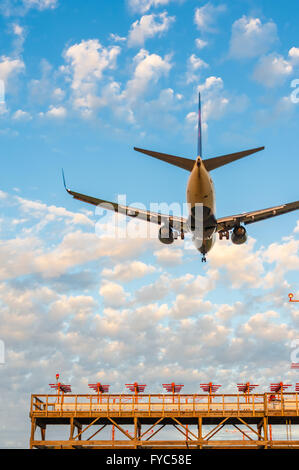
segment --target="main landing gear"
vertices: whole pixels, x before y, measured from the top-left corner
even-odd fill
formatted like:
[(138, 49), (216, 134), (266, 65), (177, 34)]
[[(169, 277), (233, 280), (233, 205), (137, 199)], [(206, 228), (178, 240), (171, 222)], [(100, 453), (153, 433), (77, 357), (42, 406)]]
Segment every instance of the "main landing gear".
[(229, 231), (223, 230), (221, 231), (219, 231), (219, 239), (221, 240), (225, 237), (228, 241), (229, 239)]

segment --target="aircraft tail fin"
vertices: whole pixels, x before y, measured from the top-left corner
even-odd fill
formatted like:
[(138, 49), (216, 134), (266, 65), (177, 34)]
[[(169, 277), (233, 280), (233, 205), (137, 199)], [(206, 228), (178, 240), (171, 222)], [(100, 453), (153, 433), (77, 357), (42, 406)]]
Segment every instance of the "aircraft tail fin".
[(197, 155), (201, 157), (202, 159), (202, 134), (201, 115), (201, 96), (199, 92), (199, 97), (198, 116), (198, 151)]
[(264, 149), (266, 147), (258, 147), (260, 148), (256, 148), (243, 151), (225, 155), (217, 157), (204, 160), (203, 161), (204, 164), (207, 171), (210, 171), (237, 160), (243, 158), (252, 154), (260, 151)]
[(134, 150), (166, 162), (176, 166), (184, 169), (188, 171), (192, 171), (193, 168), (195, 163), (195, 160), (167, 154), (162, 153), (149, 150), (142, 149), (140, 148), (134, 147)]

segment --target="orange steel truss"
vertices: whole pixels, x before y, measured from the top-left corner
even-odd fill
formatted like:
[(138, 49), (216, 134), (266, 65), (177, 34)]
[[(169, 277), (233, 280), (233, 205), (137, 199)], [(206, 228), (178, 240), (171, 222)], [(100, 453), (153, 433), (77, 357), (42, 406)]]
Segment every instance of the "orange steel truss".
[[(32, 395), (30, 412), (31, 426), (30, 448), (57, 448), (130, 449), (142, 448), (161, 449), (176, 449), (233, 448), (237, 449), (276, 448), (299, 448), (299, 440), (292, 440), (289, 431), (285, 440), (272, 440), (272, 430), (274, 425), (285, 425), (289, 429), (291, 425), (299, 425), (299, 404), (298, 393), (280, 393), (273, 401), (273, 393), (247, 395), (241, 394), (214, 394), (212, 402), (207, 394), (179, 395), (170, 396), (165, 394), (138, 394), (138, 398), (133, 394), (102, 394), (100, 403), (97, 394), (77, 395)], [(64, 439), (47, 440), (46, 435), (47, 426), (69, 427)], [(219, 438), (219, 431), (228, 427), (232, 425), (241, 438), (223, 439)], [(167, 440), (157, 440), (157, 436), (161, 430), (171, 428), (172, 430)], [(111, 439), (100, 439), (100, 434), (103, 429), (112, 429)], [(115, 440), (115, 429), (122, 438)], [(39, 440), (36, 435), (37, 428), (41, 428)], [(177, 432), (177, 439), (172, 438), (174, 428)], [(133, 432), (127, 431), (126, 426), (133, 426)], [(218, 433), (218, 439), (214, 438)]]

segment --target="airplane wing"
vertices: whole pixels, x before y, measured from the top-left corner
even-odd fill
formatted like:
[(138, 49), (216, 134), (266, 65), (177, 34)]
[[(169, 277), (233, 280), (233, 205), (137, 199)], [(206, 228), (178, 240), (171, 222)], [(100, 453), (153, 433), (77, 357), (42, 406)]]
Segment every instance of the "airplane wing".
[(246, 225), (280, 215), (299, 209), (299, 201), (297, 201), (273, 207), (266, 209), (244, 213), (236, 215), (225, 217), (219, 218), (217, 221), (217, 232), (224, 230), (230, 230), (234, 228), (238, 224), (242, 223)]
[(129, 206), (125, 206), (117, 203), (101, 199), (92, 197), (87, 195), (75, 192), (67, 188), (65, 182), (64, 173), (63, 176), (63, 180), (66, 191), (76, 199), (96, 206), (100, 205), (104, 209), (109, 210), (134, 218), (157, 224), (157, 225), (168, 224), (175, 230), (179, 232), (188, 232), (187, 223), (187, 219), (183, 217), (179, 217), (172, 215), (166, 215)]

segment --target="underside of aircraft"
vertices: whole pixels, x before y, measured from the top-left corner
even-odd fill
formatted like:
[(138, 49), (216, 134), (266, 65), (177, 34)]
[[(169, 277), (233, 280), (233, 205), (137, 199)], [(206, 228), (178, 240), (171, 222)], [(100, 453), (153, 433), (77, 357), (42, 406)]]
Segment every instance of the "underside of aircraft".
[[(76, 199), (96, 206), (100, 205), (105, 208), (127, 216), (136, 218), (159, 225), (158, 239), (165, 244), (171, 244), (180, 237), (184, 239), (185, 233), (191, 233), (193, 241), (196, 247), (202, 254), (202, 261), (206, 261), (206, 254), (213, 246), (217, 232), (220, 240), (231, 238), (232, 243), (239, 245), (245, 243), (247, 239), (246, 225), (293, 211), (299, 209), (299, 201), (283, 204), (269, 208), (222, 217), (217, 219), (215, 213), (215, 194), (210, 172), (222, 166), (261, 151), (265, 147), (261, 147), (207, 159), (202, 159), (201, 105), (200, 94), (199, 97), (198, 140), (198, 151), (196, 159), (190, 159), (135, 147), (134, 150), (186, 170), (190, 173), (187, 188), (187, 200), (189, 211), (189, 217), (177, 217), (173, 215), (163, 214), (123, 205), (72, 191), (66, 187), (64, 173), (63, 180), (66, 191)], [(196, 230), (198, 226), (195, 215), (197, 205), (201, 206), (200, 219), (200, 231)]]

